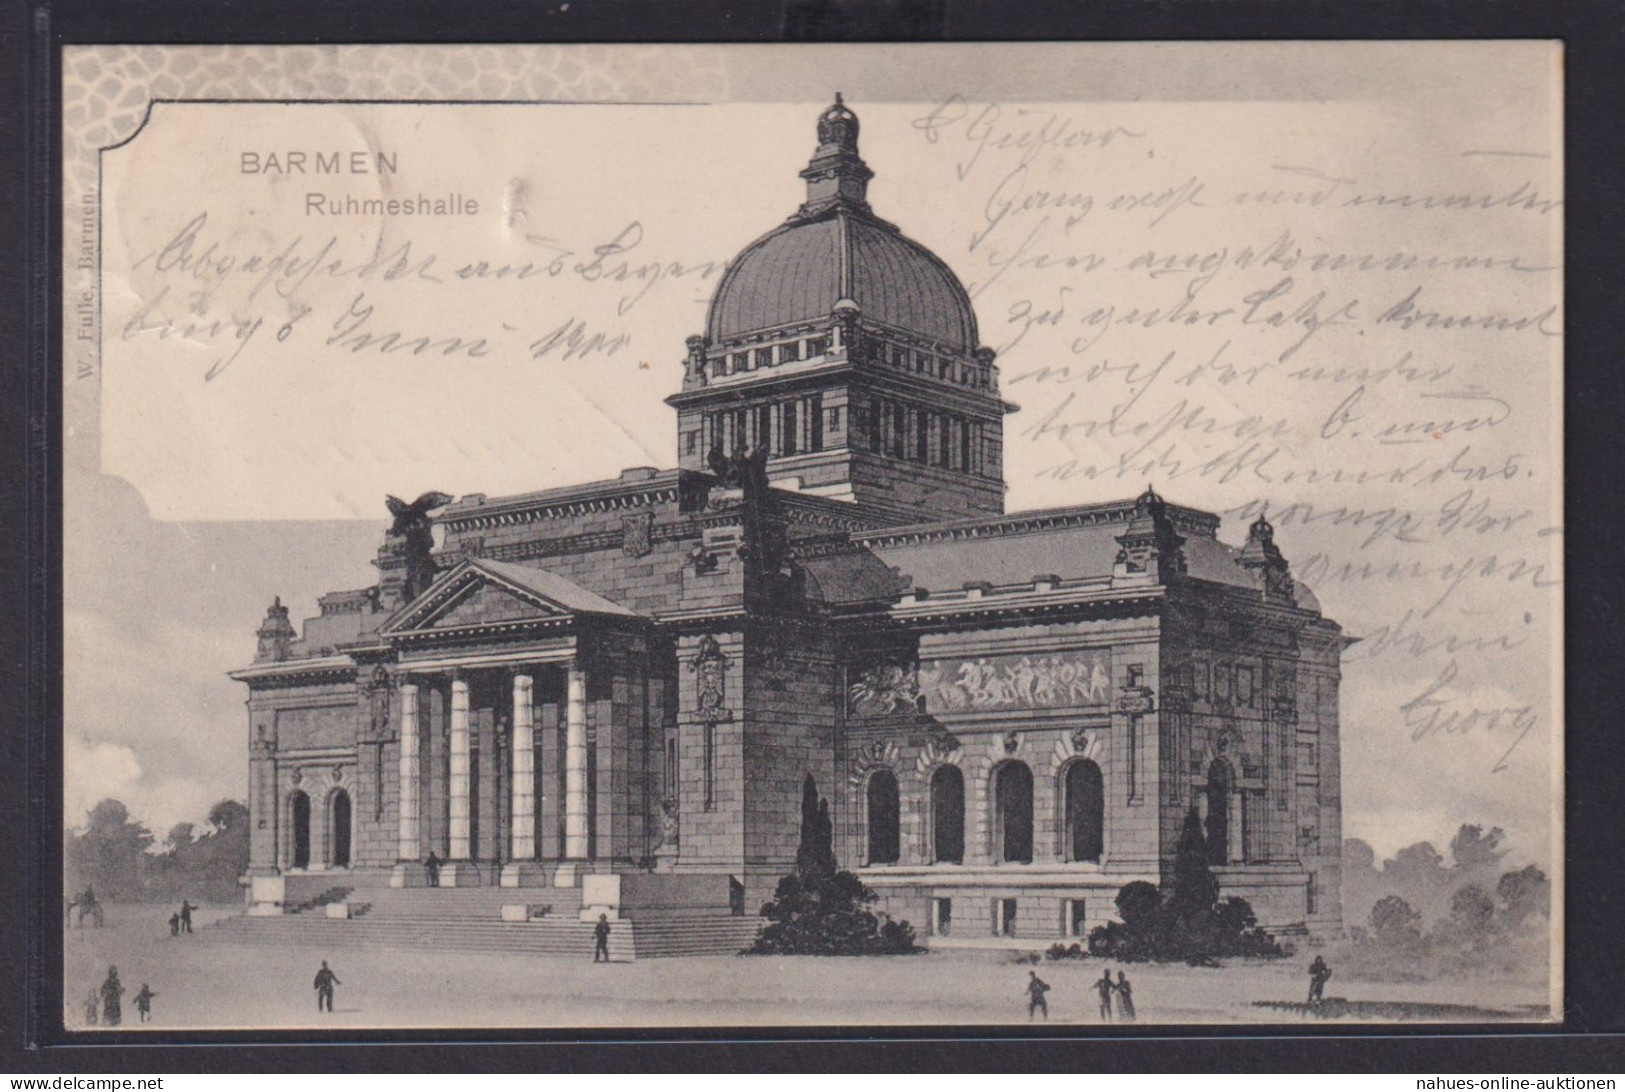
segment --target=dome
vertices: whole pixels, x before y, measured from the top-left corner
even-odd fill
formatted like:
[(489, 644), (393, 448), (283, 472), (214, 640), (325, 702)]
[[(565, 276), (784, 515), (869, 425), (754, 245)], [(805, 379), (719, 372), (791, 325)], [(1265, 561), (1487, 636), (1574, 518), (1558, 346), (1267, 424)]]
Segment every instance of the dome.
[(960, 354), (972, 355), (978, 347), (976, 319), (966, 290), (943, 261), (870, 211), (865, 190), (872, 173), (857, 152), (859, 121), (837, 94), (835, 103), (822, 114), (817, 125), (818, 148), (801, 177), (807, 181), (807, 200), (788, 222), (751, 244), (729, 265), (711, 302), (705, 336), (713, 346), (752, 334), (803, 323), (827, 321), (839, 303), (845, 310), (855, 304), (866, 323), (895, 328), (935, 341)]
[(977, 325), (969, 298), (959, 280), (939, 258), (889, 225), (850, 210), (836, 208), (812, 219), (795, 219), (752, 244), (730, 264), (710, 305), (706, 338), (714, 345), (767, 329), (826, 319), (843, 299), (855, 303), (866, 320), (914, 333), (968, 355), (977, 347)]

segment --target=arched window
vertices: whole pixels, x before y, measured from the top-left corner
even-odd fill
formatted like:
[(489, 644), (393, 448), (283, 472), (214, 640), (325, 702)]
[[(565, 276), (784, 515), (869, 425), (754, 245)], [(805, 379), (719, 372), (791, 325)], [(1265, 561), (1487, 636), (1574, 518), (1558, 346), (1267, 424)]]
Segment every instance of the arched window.
[(1224, 865), (1230, 862), (1230, 802), (1232, 783), (1230, 768), (1222, 759), (1215, 759), (1208, 768), (1206, 795), (1207, 812), (1206, 825), (1206, 841), (1209, 863), (1213, 865)]
[(874, 772), (868, 780), (867, 793), (868, 864), (896, 864), (900, 855), (900, 815), (898, 782), (890, 770), (881, 769)]
[(295, 791), (290, 800), (291, 821), (293, 842), (292, 846), (291, 867), (297, 869), (308, 868), (310, 860), (310, 801), (308, 795), (302, 791)]
[(1064, 795), (1066, 814), (1065, 830), (1068, 841), (1067, 859), (1078, 862), (1099, 862), (1103, 853), (1104, 837), (1104, 794), (1102, 773), (1098, 765), (1091, 760), (1083, 759), (1070, 764), (1066, 769)]
[(964, 856), (964, 787), (963, 776), (958, 766), (942, 765), (933, 773), (931, 785), (933, 860), (939, 863), (962, 863)]
[(995, 835), (999, 861), (1003, 863), (1030, 863), (1033, 856), (1033, 781), (1030, 769), (1022, 762), (1009, 762), (1000, 766), (994, 778)]
[(330, 860), (330, 868), (346, 868), (350, 867), (351, 845), (351, 801), (347, 791), (339, 789), (332, 794), (329, 801), (330, 815), (330, 836), (329, 840)]

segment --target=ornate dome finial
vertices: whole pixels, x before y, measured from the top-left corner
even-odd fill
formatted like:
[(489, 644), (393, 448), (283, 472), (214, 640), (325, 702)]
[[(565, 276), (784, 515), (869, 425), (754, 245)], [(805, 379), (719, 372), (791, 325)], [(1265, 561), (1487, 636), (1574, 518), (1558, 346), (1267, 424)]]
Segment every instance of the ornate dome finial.
[(1249, 539), (1258, 541), (1267, 545), (1273, 545), (1273, 527), (1267, 519), (1267, 503), (1255, 521), (1249, 526)]
[(836, 92), (834, 103), (820, 116), (817, 126), (818, 139), (821, 146), (833, 146), (852, 152), (856, 152), (859, 129), (858, 117), (845, 105), (841, 92)]

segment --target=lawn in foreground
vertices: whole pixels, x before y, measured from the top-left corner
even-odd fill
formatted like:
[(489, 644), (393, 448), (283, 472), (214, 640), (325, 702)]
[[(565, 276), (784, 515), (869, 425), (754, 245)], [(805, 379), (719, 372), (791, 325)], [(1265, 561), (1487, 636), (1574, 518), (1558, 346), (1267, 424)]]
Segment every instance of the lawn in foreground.
[[(801, 1025), (1027, 1024), (1025, 986), (1031, 969), (1049, 983), (1050, 1024), (1100, 1025), (1093, 984), (1108, 960), (1016, 964), (1013, 953), (957, 949), (911, 956), (844, 959), (722, 956), (593, 965), (587, 952), (579, 960), (480, 952), (375, 949), (326, 952), (289, 946), (236, 945), (168, 935), (166, 906), (110, 906), (106, 929), (70, 929), (66, 946), (66, 1016), (70, 1030), (84, 1028), (84, 996), (117, 964), (125, 992), (123, 1030), (416, 1027), (640, 1027)], [(1127, 964), (1140, 1023), (1313, 1023), (1307, 1014), (1254, 1003), (1303, 1001), (1307, 988), (1307, 956), (1279, 961), (1235, 961), (1218, 968)], [(1471, 1003), (1540, 1019), (1545, 989), (1530, 983), (1379, 983), (1335, 979), (1327, 994), (1354, 1002)], [(333, 1014), (317, 1013), (312, 979), (325, 958), (340, 980)], [(140, 1025), (132, 999), (144, 981), (157, 993), (151, 1024)], [(210, 907), (196, 915), (197, 928), (238, 908)]]

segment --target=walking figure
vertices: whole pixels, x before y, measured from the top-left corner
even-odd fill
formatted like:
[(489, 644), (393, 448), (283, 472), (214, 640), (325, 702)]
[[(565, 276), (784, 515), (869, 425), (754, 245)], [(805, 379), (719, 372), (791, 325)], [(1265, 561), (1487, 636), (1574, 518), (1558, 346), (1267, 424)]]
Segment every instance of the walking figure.
[(1317, 955), (1309, 967), (1310, 983), (1308, 999), (1308, 1004), (1315, 1004), (1322, 1001), (1324, 985), (1333, 973), (1324, 960), (1322, 956)]
[(152, 1000), (157, 996), (149, 987), (147, 983), (142, 983), (141, 988), (134, 999), (140, 1018), (140, 1022), (145, 1023), (149, 1021), (151, 1004)]
[(606, 914), (601, 913), (598, 921), (594, 927), (595, 947), (593, 963), (609, 962), (608, 940), (612, 931)]
[(432, 849), (425, 861), (425, 867), (427, 875), (428, 886), (435, 887), (440, 887), (440, 876), (441, 860)]
[(1098, 994), (1100, 1018), (1104, 1022), (1112, 1022), (1112, 997), (1115, 986), (1112, 980), (1109, 968), (1103, 970), (1102, 978), (1094, 984)]
[(102, 1023), (106, 1026), (118, 1026), (121, 1022), (121, 1000), (124, 989), (119, 979), (116, 966), (110, 966), (107, 977), (101, 987), (102, 1015)]
[(181, 931), (191, 935), (192, 932), (192, 910), (198, 909), (187, 901), (184, 897), (183, 902), (179, 912)]
[(321, 966), (314, 979), (314, 987), (317, 991), (318, 1011), (333, 1012), (334, 986), (341, 983), (329, 968), (326, 961), (322, 961)]
[(1046, 994), (1050, 988), (1049, 984), (1040, 979), (1034, 971), (1029, 971), (1030, 978), (1027, 987), (1027, 991), (1029, 999), (1029, 1021), (1033, 1018), (1035, 1012), (1041, 1009), (1047, 1021), (1048, 1013)]
[(99, 998), (98, 991), (93, 988), (88, 993), (85, 1004), (85, 1020), (88, 1025), (94, 1027), (99, 1021)]
[(1124, 972), (1119, 970), (1116, 984), (1118, 1016), (1121, 1022), (1135, 1022), (1136, 1016), (1132, 993), (1132, 987)]
[(179, 912), (171, 915), (169, 921), (170, 935), (173, 937), (179, 936), (180, 918)]

